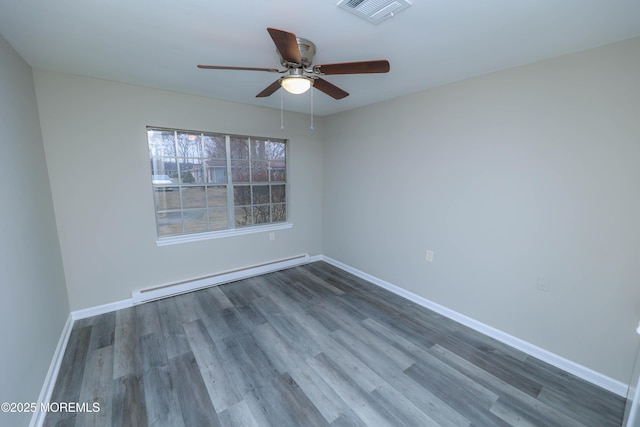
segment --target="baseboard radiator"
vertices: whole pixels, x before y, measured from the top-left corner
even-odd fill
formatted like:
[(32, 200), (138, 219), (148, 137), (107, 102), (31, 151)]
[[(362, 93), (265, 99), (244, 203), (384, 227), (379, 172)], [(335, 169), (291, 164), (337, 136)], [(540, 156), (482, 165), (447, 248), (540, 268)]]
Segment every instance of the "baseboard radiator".
[(173, 283), (165, 284), (134, 291), (132, 294), (132, 303), (136, 305), (168, 297), (230, 282), (247, 278), (304, 264), (310, 262), (310, 257), (307, 253), (295, 256), (236, 269), (225, 271), (211, 275)]

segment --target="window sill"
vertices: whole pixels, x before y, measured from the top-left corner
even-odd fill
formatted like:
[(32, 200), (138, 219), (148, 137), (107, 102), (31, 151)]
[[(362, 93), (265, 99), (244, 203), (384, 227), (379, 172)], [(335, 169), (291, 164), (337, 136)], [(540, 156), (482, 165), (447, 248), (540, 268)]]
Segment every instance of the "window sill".
[(293, 228), (293, 223), (286, 222), (284, 223), (270, 224), (262, 226), (253, 226), (242, 228), (224, 230), (204, 233), (198, 233), (158, 238), (156, 241), (157, 246), (164, 246), (214, 239), (250, 234), (268, 232)]

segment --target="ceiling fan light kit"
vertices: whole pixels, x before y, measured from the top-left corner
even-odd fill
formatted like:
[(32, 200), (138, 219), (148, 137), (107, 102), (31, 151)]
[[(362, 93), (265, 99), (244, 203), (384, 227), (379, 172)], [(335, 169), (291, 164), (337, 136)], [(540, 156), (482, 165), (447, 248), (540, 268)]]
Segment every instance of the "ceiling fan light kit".
[(280, 81), (281, 87), (291, 94), (302, 94), (306, 92), (311, 88), (313, 79), (305, 76), (290, 75), (290, 76), (283, 77)]

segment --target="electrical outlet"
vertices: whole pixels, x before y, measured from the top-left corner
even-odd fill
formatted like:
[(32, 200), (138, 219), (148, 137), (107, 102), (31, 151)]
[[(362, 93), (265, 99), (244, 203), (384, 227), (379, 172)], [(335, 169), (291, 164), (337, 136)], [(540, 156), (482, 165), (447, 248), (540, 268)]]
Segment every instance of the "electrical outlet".
[(274, 241), (275, 239), (275, 232), (269, 232), (269, 239), (270, 241)]
[(426, 253), (426, 258), (425, 256), (426, 261), (431, 262), (433, 262), (434, 252), (431, 250), (427, 250)]

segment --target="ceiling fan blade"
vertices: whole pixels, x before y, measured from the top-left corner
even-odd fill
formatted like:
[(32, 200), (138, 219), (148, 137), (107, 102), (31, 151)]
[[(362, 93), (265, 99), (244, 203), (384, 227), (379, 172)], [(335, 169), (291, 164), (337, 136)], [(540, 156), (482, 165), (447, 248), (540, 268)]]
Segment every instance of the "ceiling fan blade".
[(347, 74), (385, 73), (389, 72), (390, 68), (390, 63), (386, 60), (376, 60), (372, 61), (350, 62), (318, 65), (314, 66), (314, 71), (318, 73), (326, 75)]
[(267, 29), (277, 48), (283, 59), (290, 63), (301, 64), (302, 61), (298, 45), (295, 34), (274, 28), (269, 27)]
[(317, 89), (334, 98), (338, 100), (349, 96), (349, 93), (343, 90), (329, 82), (323, 79), (319, 78), (314, 78), (313, 86)]
[(280, 83), (280, 79), (278, 79), (258, 94), (257, 93), (256, 97), (267, 97), (271, 95), (281, 87)]
[(279, 72), (279, 70), (272, 68), (245, 67), (229, 66), (204, 65), (197, 65), (198, 68), (202, 69), (206, 69), (229, 70), (237, 70), (256, 71)]

